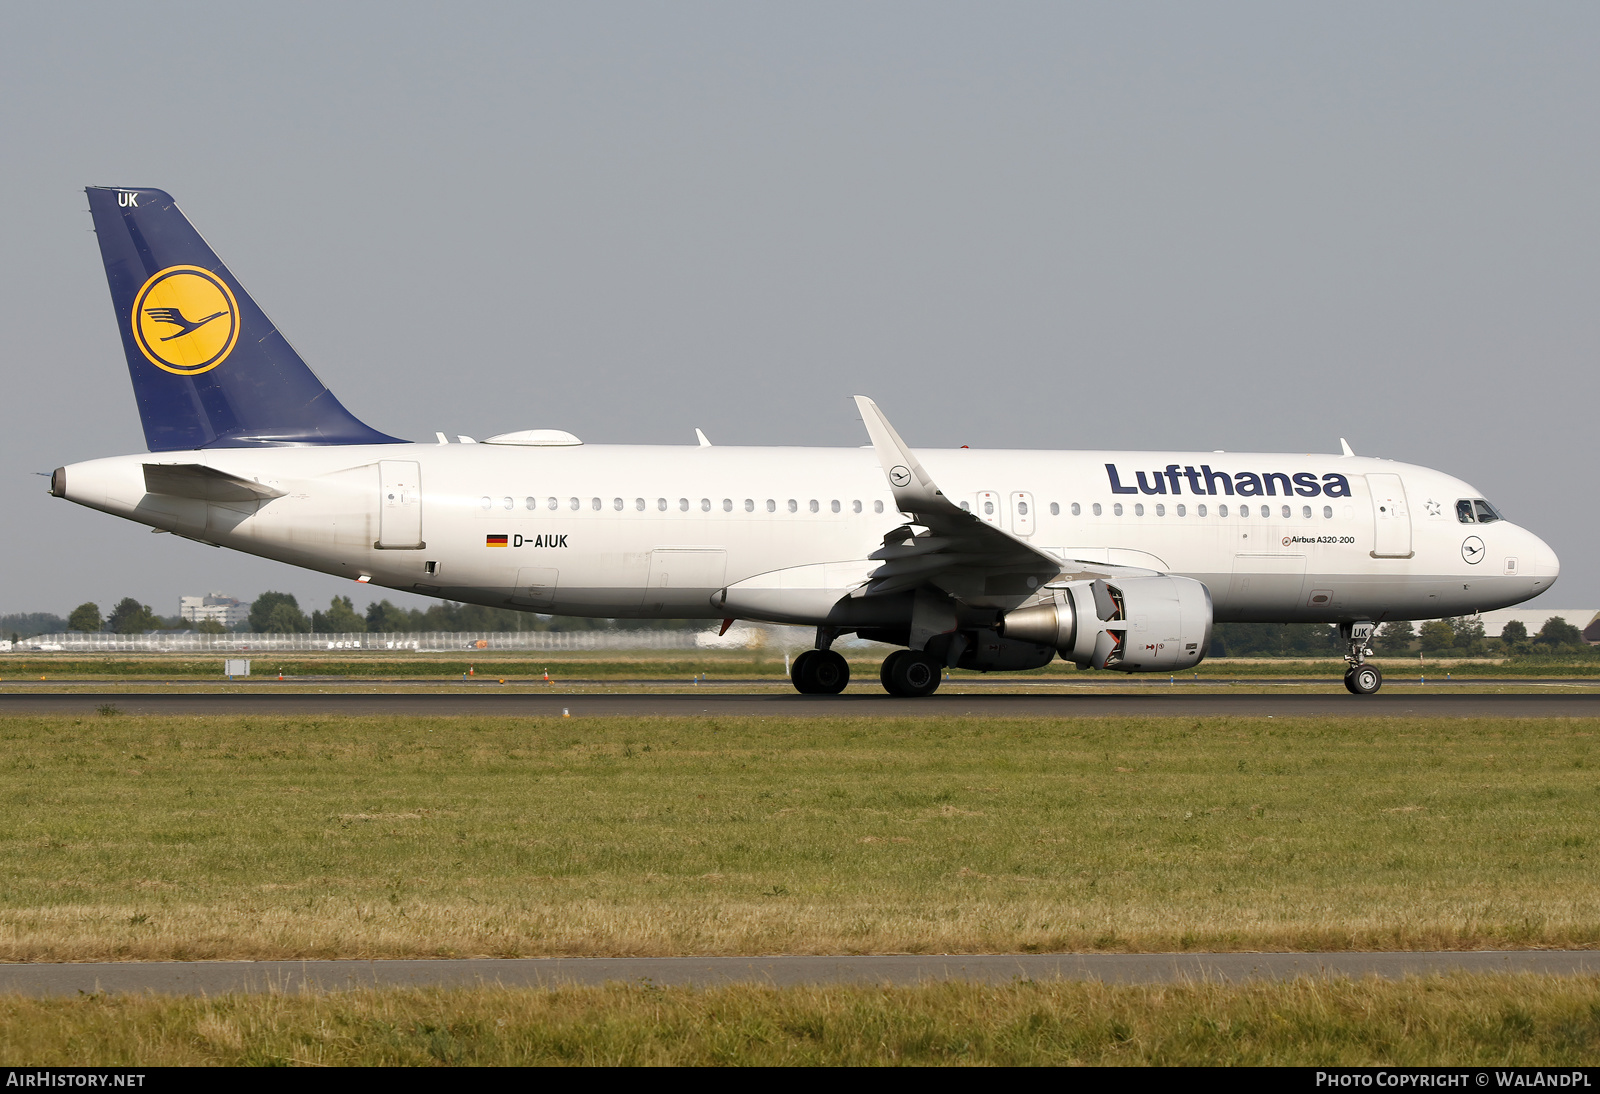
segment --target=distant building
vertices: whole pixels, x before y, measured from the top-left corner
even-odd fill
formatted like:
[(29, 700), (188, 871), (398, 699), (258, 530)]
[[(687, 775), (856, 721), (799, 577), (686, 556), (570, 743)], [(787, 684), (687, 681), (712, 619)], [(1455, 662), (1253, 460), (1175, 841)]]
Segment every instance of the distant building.
[(1561, 618), (1579, 630), (1589, 644), (1600, 644), (1600, 610), (1592, 608), (1577, 609), (1551, 608), (1524, 608), (1504, 609), (1484, 612), (1479, 616), (1484, 626), (1484, 634), (1488, 637), (1499, 637), (1505, 625), (1514, 620), (1522, 622), (1530, 638), (1537, 635), (1547, 620), (1553, 617)]
[(249, 614), (249, 604), (243, 604), (236, 598), (226, 596), (218, 591), (201, 596), (180, 596), (180, 616), (183, 620), (193, 623), (213, 621), (231, 629), (247, 621)]

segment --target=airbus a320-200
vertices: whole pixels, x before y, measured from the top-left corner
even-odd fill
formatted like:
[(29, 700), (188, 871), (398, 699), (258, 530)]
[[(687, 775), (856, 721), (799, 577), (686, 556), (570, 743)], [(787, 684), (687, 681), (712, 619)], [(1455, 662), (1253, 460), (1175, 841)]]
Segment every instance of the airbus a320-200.
[(53, 472), (53, 495), (187, 538), (390, 589), (529, 612), (612, 618), (703, 618), (814, 626), (815, 646), (796, 659), (790, 676), (800, 693), (838, 693), (849, 683), (849, 666), (832, 644), (846, 633), (897, 647), (881, 665), (882, 686), (900, 696), (932, 695), (947, 670), (1030, 670), (1059, 656), (1087, 669), (1168, 673), (1189, 669), (1207, 656), (1214, 621), (1317, 622), (1336, 625), (1347, 652), (1346, 687), (1359, 696), (1378, 691), (1382, 675), (1367, 659), (1375, 624), (1467, 614), (1517, 604), (1548, 590), (1560, 572), (1555, 553), (1533, 533), (1507, 520), (1468, 483), (1430, 468), (1342, 454), (934, 450), (909, 448), (872, 399), (855, 396), (871, 447), (847, 448), (680, 446), (587, 445), (566, 431), (534, 428), (473, 441), (413, 443), (359, 422), (315, 376), (164, 191), (90, 187), (88, 197), (149, 452), (70, 464)]

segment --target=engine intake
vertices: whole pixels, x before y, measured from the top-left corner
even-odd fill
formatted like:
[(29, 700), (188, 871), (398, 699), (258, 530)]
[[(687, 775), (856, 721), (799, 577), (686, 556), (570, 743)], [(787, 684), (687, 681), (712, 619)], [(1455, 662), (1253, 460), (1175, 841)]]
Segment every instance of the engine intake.
[(1188, 578), (1162, 575), (1075, 583), (1050, 590), (1048, 599), (1004, 614), (1000, 622), (1000, 633), (1007, 638), (1054, 647), (1064, 659), (1089, 667), (1129, 672), (1170, 672), (1189, 668), (1201, 662), (1209, 648), (1213, 618), (1210, 594), (1204, 583)]

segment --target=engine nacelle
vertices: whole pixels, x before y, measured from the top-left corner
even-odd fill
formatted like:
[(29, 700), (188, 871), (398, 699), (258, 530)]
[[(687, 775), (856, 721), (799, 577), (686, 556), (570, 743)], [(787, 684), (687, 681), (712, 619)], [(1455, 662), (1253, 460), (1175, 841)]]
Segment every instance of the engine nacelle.
[(1048, 599), (1004, 614), (999, 631), (1006, 638), (1052, 646), (1066, 659), (1086, 667), (1132, 672), (1172, 672), (1198, 665), (1209, 649), (1212, 625), (1212, 602), (1206, 585), (1193, 579), (1162, 575), (1074, 583), (1050, 590)]

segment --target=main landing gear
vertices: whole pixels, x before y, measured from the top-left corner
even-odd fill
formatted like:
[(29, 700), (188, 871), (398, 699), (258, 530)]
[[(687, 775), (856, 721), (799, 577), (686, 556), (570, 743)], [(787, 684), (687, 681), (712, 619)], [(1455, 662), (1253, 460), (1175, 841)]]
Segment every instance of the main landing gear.
[(881, 667), (880, 678), (884, 687), (890, 694), (901, 697), (923, 697), (931, 695), (937, 690), (941, 682), (943, 663), (922, 651), (902, 649), (890, 654)]
[(791, 681), (798, 692), (805, 694), (838, 694), (844, 691), (849, 682), (850, 672), (848, 664), (842, 655), (830, 649), (812, 649), (804, 652), (797, 657), (791, 668)]
[(1350, 667), (1344, 677), (1345, 688), (1355, 695), (1374, 695), (1382, 686), (1382, 676), (1378, 669), (1365, 663), (1365, 657), (1371, 653), (1368, 644), (1375, 630), (1375, 624), (1369, 621), (1338, 624), (1341, 637), (1350, 649), (1345, 658)]
[[(818, 628), (817, 648), (801, 653), (792, 664), (790, 678), (795, 689), (802, 694), (838, 694), (844, 691), (850, 680), (849, 666), (843, 657), (830, 647), (837, 632), (827, 628)], [(881, 666), (880, 677), (884, 688), (892, 695), (903, 697), (923, 697), (933, 694), (941, 684), (944, 662), (924, 652), (902, 649), (891, 653)]]

